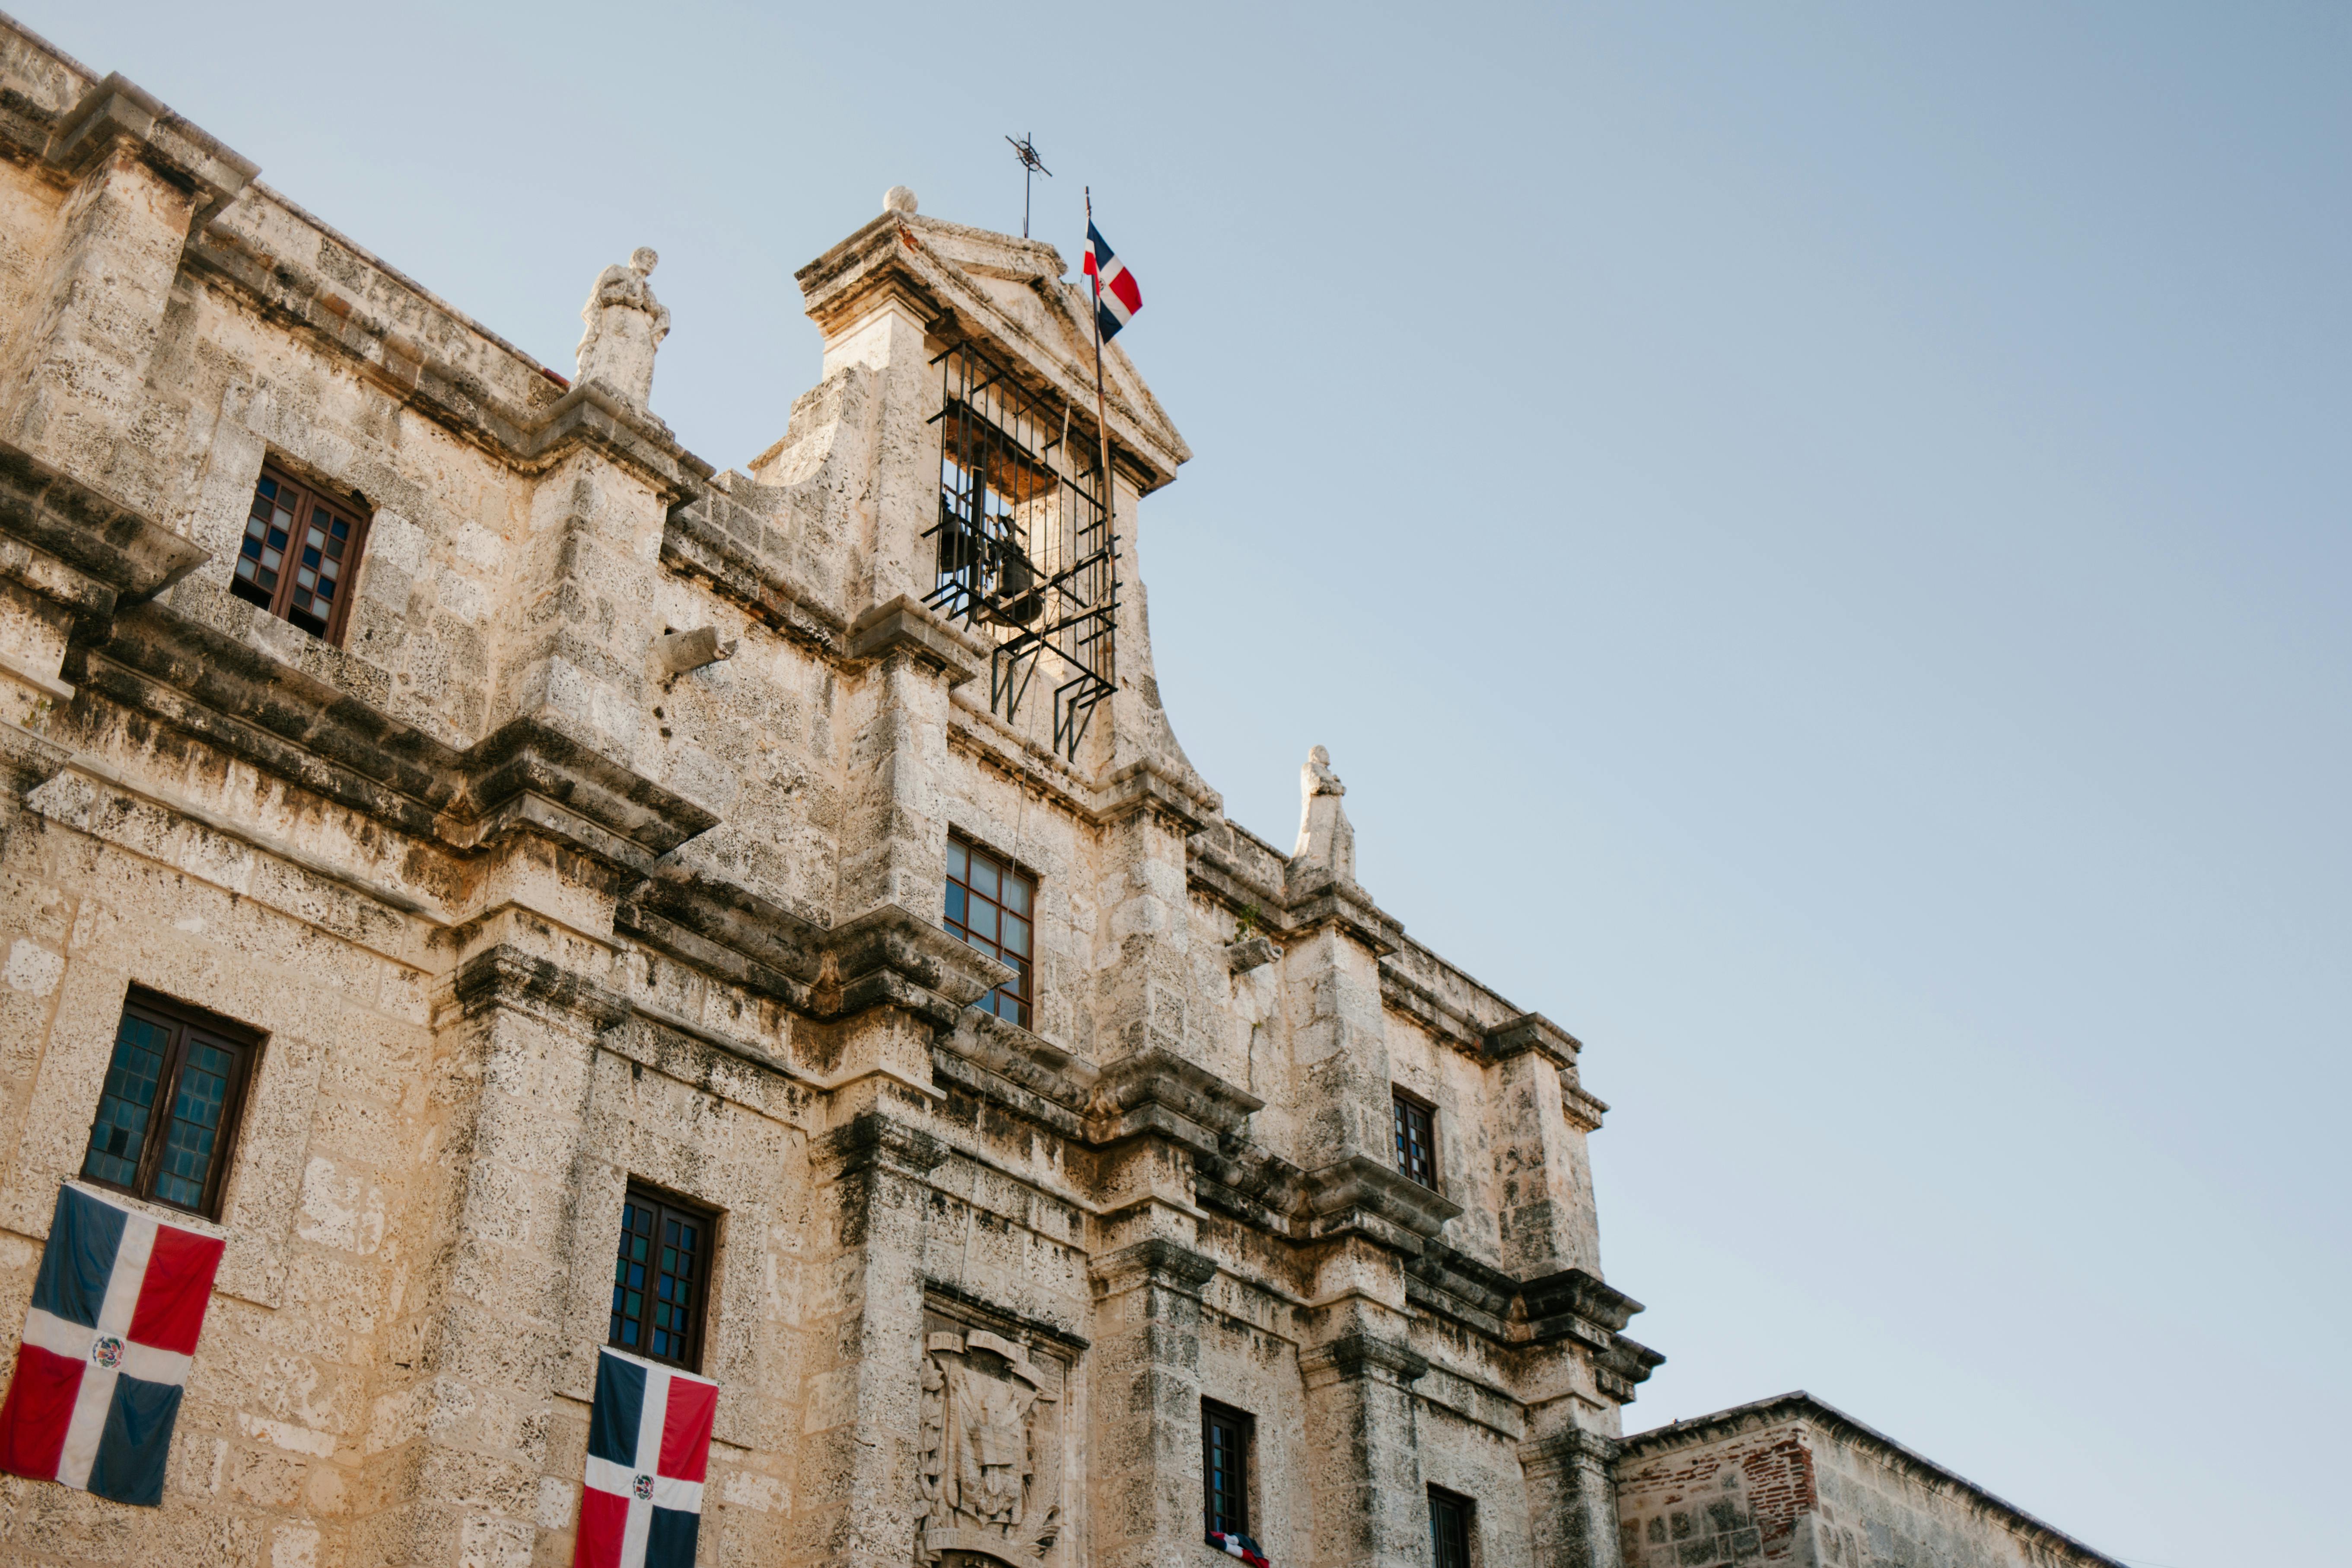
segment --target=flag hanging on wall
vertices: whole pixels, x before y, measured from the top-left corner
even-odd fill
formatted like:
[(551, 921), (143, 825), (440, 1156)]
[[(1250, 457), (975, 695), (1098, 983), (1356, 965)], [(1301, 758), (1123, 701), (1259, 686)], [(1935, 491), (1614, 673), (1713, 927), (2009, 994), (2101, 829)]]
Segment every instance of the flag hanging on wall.
[(166, 1224), (89, 1190), (61, 1185), (28, 1307), (22, 1342), (0, 1413), (0, 1470), (59, 1483), (125, 1503), (159, 1507), (173, 1428), (223, 1249), (224, 1239)]
[(1088, 221), (1088, 247), (1084, 258), (1083, 272), (1096, 280), (1096, 300), (1101, 340), (1108, 342), (1142, 306), (1139, 289), (1132, 273), (1118, 260), (1098, 229)]
[(1270, 1568), (1270, 1563), (1256, 1542), (1252, 1538), (1232, 1532), (1211, 1530), (1206, 1536), (1207, 1543), (1229, 1555), (1242, 1560), (1252, 1568)]
[(694, 1563), (718, 1386), (708, 1379), (607, 1348), (601, 1351), (591, 1415), (584, 1483), (574, 1555), (575, 1568), (690, 1568)]

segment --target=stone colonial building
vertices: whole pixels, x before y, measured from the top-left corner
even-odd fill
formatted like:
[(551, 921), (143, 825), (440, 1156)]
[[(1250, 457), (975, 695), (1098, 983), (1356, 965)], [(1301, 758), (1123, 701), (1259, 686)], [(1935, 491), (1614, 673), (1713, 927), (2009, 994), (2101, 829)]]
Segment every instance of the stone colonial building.
[(1160, 700), (1138, 547), (1144, 501), (1190, 455), (1134, 365), (1113, 347), (1097, 421), (1087, 305), (1053, 247), (923, 216), (907, 192), (797, 274), (824, 357), (777, 442), (741, 470), (714, 470), (652, 412), (667, 313), (645, 250), (594, 280), (572, 374), (541, 365), (257, 180), (255, 166), (150, 96), (0, 26), (0, 1341), (11, 1359), (59, 1186), (78, 1183), (226, 1240), (155, 1510), (13, 1476), (0, 1480), (0, 1554), (14, 1563), (514, 1567), (571, 1562), (595, 1360), (609, 1342), (719, 1384), (700, 1543), (706, 1563), (1137, 1568), (1215, 1561), (1208, 1523), (1248, 1534), (1285, 1567), (1654, 1568), (1668, 1563), (2074, 1564), (2105, 1561), (1801, 1398), (1624, 1442), (1622, 1410), (1660, 1357), (1625, 1333), (1639, 1305), (1602, 1279), (1585, 1141), (1602, 1122), (1571, 1035), (1424, 948), (1358, 882), (1341, 782), (1318, 747), (1303, 770), (1301, 832), (1287, 850), (1237, 827), (1183, 753)]

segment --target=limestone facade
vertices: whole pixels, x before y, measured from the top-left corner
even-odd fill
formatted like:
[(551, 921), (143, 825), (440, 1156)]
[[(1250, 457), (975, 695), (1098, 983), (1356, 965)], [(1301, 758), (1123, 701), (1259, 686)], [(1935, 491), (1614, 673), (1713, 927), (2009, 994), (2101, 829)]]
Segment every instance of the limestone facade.
[[(723, 473), (682, 447), (653, 408), (666, 310), (646, 250), (593, 280), (573, 374), (542, 366), (257, 181), (253, 165), (145, 93), (0, 22), (0, 1345), (11, 1354), (58, 1185), (80, 1176), (126, 1001), (156, 998), (250, 1032), (258, 1050), (226, 1152), (214, 1226), (227, 1247), (157, 1511), (0, 1477), (0, 1550), (11, 1562), (514, 1567), (570, 1563), (596, 1352), (611, 1332), (614, 1258), (631, 1184), (708, 1214), (716, 1233), (694, 1364), (721, 1385), (700, 1559), (714, 1563), (1139, 1568), (1224, 1560), (1203, 1542), (1203, 1402), (1248, 1417), (1247, 1528), (1277, 1564), (1427, 1566), (1432, 1488), (1467, 1501), (1479, 1568), (1618, 1568), (1621, 1412), (1659, 1358), (1623, 1332), (1638, 1304), (1602, 1281), (1585, 1142), (1606, 1109), (1580, 1086), (1577, 1039), (1419, 945), (1358, 881), (1339, 776), (1318, 747), (1303, 772), (1301, 834), (1288, 854), (1233, 824), (1175, 740), (1153, 674), (1138, 506), (1190, 453), (1130, 361), (1109, 350), (1107, 430), (1096, 429), (1087, 308), (1053, 247), (923, 216), (908, 192), (797, 275), (824, 356), (773, 447)], [(972, 617), (942, 609), (944, 354), (981, 355), (1060, 430), (1029, 471), (1098, 495), (1087, 455), (1108, 447), (1115, 665), (1081, 725), (1055, 696), (1055, 651), (1020, 703), (1002, 689), (1024, 611), (1002, 595)], [(259, 484), (273, 478), (352, 519), (355, 556), (316, 636), (237, 576)], [(1029, 967), (950, 931), (950, 872), (984, 858), (1024, 879)], [(1424, 1173), (1399, 1169), (1402, 1106), (1428, 1118)]]

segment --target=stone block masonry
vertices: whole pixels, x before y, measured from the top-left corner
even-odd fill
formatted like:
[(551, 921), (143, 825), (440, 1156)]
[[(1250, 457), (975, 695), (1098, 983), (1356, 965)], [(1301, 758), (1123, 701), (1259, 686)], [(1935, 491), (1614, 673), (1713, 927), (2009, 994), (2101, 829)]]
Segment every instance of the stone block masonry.
[[(518, 1568), (572, 1560), (597, 1347), (670, 1354), (719, 1384), (699, 1560), (766, 1568), (1144, 1568), (1205, 1561), (1203, 1410), (1242, 1421), (1228, 1500), (1278, 1564), (1427, 1568), (1433, 1488), (1465, 1503), (1479, 1568), (1651, 1568), (1651, 1523), (1727, 1561), (1819, 1547), (1843, 1566), (1909, 1519), (1866, 1465), (1748, 1466), (1696, 1513), (1617, 1466), (1623, 1409), (1660, 1358), (1624, 1332), (1639, 1304), (1603, 1281), (1586, 1145), (1606, 1109), (1581, 1086), (1580, 1041), (1419, 944), (1360, 881), (1339, 772), (1319, 746), (1303, 769), (1301, 833), (1287, 855), (1227, 820), (1161, 706), (1140, 574), (1143, 504), (1192, 455), (1128, 354), (1109, 348), (1098, 429), (1087, 303), (1052, 247), (927, 217), (906, 191), (796, 276), (824, 346), (817, 378), (769, 451), (723, 472), (683, 447), (655, 409), (664, 339), (726, 326), (670, 317), (646, 249), (593, 277), (571, 374), (544, 367), (258, 181), (254, 166), (134, 84), (89, 70), (0, 17), (0, 1354), (11, 1358), (58, 1184), (84, 1179), (101, 1105), (131, 1152), (104, 1170), (127, 1201), (223, 1237), (226, 1250), (155, 1510), (0, 1477), (0, 1557), (13, 1563)], [(958, 571), (1013, 584), (1047, 484), (1108, 509), (1118, 613), (1090, 669), (1117, 677), (1082, 732), (1056, 728), (1050, 668), (1021, 699), (1022, 595), (940, 596)], [(1006, 375), (1056, 431), (983, 472), (955, 468), (941, 358), (957, 348)], [(149, 1062), (125, 1043), (126, 1007), (169, 1019), (184, 1042)], [(194, 1162), (205, 1200), (175, 1208), (152, 1177), (165, 1161)], [(635, 1253), (625, 1205), (693, 1231)], [(335, 526), (341, 578), (304, 577)], [(332, 613), (289, 618), (295, 584)]]

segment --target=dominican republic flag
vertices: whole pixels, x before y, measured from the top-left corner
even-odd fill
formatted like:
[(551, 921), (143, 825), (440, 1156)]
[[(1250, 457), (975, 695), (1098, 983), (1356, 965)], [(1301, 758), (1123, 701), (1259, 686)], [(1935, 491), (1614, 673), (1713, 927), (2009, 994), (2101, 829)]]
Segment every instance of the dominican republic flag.
[(32, 1292), (20, 1349), (0, 1414), (0, 1470), (60, 1483), (123, 1503), (159, 1507), (174, 1425), (224, 1247), (223, 1239), (169, 1225), (79, 1186), (61, 1186)]
[(1252, 1568), (1270, 1568), (1270, 1563), (1256, 1542), (1246, 1535), (1213, 1531), (1208, 1531), (1205, 1538), (1208, 1544), (1243, 1561)]
[(1116, 257), (1109, 245), (1090, 221), (1088, 226), (1088, 248), (1083, 262), (1084, 274), (1096, 279), (1095, 293), (1101, 340), (1108, 342), (1143, 306), (1139, 289), (1132, 273)]
[(601, 1352), (593, 1406), (574, 1561), (575, 1568), (690, 1568), (694, 1563), (718, 1386), (709, 1380), (607, 1348)]

